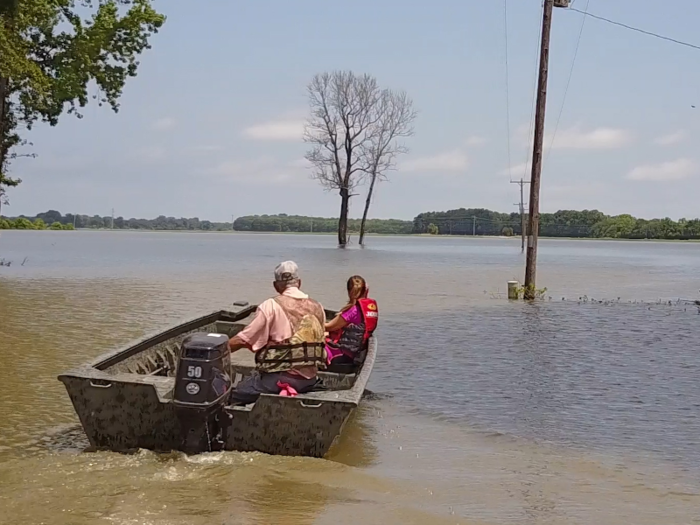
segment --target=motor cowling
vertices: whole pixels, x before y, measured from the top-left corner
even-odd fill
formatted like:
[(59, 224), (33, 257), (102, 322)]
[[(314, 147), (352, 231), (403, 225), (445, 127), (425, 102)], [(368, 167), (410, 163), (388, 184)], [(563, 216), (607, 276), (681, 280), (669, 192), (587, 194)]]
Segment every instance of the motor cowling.
[(229, 396), (232, 382), (230, 376), (230, 352), (228, 348), (228, 336), (221, 334), (194, 333), (186, 337), (181, 346), (175, 381), (173, 400), (181, 427), (183, 449), (189, 453), (217, 450), (223, 445), (227, 428), (230, 423), (230, 416), (223, 410)]

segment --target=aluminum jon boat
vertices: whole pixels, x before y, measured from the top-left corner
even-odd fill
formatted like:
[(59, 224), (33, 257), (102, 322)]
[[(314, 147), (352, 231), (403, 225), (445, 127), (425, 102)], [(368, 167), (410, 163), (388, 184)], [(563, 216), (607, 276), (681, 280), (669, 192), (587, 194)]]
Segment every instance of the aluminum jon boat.
[[(373, 367), (377, 350), (377, 338), (370, 338), (362, 364), (334, 372), (319, 372), (317, 387), (311, 392), (291, 397), (264, 394), (254, 403), (242, 407), (227, 404), (229, 388), (254, 370), (253, 354), (242, 349), (231, 356), (226, 345), (228, 339), (244, 328), (253, 318), (256, 306), (240, 301), (229, 310), (222, 310), (188, 320), (176, 326), (102, 355), (92, 362), (61, 374), (58, 378), (66, 388), (92, 449), (126, 452), (141, 448), (157, 451), (183, 450), (189, 454), (216, 450), (255, 451), (279, 455), (323, 457), (338, 437), (350, 415), (359, 404)], [(330, 319), (337, 313), (326, 310), (326, 317)]]

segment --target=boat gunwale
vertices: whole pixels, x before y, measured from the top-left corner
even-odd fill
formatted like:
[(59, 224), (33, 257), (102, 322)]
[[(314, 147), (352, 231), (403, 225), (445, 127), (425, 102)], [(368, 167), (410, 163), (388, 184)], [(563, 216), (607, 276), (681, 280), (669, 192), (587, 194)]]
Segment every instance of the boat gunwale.
[(236, 322), (249, 316), (255, 312), (257, 305), (249, 305), (238, 311), (232, 311), (224, 309), (219, 309), (203, 316), (199, 316), (184, 320), (173, 326), (164, 330), (151, 332), (144, 337), (131, 341), (115, 350), (109, 351), (99, 356), (90, 362), (89, 366), (102, 371), (124, 359), (131, 357), (152, 347), (175, 337), (186, 331), (218, 321), (223, 317), (231, 316), (227, 321)]
[(117, 347), (102, 353), (89, 361), (65, 371), (58, 376), (59, 381), (62, 376), (75, 376), (97, 378), (113, 376), (103, 371), (122, 360), (133, 356), (148, 349), (153, 346), (176, 336), (183, 332), (183, 328), (188, 327), (194, 328), (215, 322), (223, 316), (230, 316), (229, 321), (236, 322), (249, 316), (255, 312), (257, 305), (249, 305), (237, 311), (226, 309), (217, 309), (205, 315), (200, 315), (185, 319), (165, 329), (155, 330), (150, 332), (144, 336), (134, 339)]
[[(237, 322), (254, 314), (258, 305), (247, 305), (239, 310), (223, 309), (217, 309), (206, 315), (200, 315), (182, 320), (166, 329), (155, 330), (139, 338), (134, 339), (111, 350), (104, 352), (86, 363), (77, 366), (65, 371), (58, 376), (59, 381), (64, 376), (76, 376), (89, 377), (97, 379), (113, 376), (105, 372), (106, 369), (153, 346), (166, 341), (191, 329), (210, 324), (228, 316), (227, 322)], [(323, 309), (326, 317), (331, 318), (337, 314), (336, 310)]]

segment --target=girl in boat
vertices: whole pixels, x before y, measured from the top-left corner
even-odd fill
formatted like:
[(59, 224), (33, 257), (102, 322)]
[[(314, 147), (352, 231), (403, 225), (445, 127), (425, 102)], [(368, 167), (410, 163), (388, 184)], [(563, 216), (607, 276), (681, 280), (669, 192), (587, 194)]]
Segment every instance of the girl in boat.
[(328, 371), (332, 372), (362, 363), (366, 354), (366, 346), (368, 340), (378, 325), (378, 309), (377, 302), (368, 296), (369, 290), (365, 279), (358, 275), (349, 278), (347, 282), (348, 302), (333, 320), (325, 324), (325, 328), (329, 335), (326, 341), (326, 347), (329, 363)]

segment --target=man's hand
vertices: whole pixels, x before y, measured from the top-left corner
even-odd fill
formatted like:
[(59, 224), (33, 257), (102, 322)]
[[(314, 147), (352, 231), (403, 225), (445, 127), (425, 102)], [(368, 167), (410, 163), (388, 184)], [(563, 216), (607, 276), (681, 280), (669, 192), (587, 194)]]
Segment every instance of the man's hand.
[(237, 336), (235, 336), (230, 339), (228, 343), (229, 349), (232, 353), (244, 348), (250, 349), (250, 345)]

